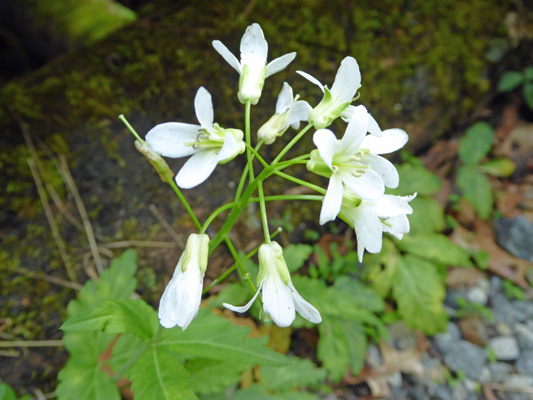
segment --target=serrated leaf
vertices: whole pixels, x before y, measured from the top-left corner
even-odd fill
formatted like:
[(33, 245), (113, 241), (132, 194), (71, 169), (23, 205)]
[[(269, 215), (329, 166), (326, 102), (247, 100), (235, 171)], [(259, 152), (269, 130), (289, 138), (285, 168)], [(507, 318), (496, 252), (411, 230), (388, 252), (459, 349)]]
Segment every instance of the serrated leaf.
[(488, 123), (484, 122), (478, 122), (468, 128), (465, 135), (461, 138), (458, 153), (462, 162), (467, 165), (474, 165), (479, 163), (489, 152), (493, 145), (494, 131)]
[(286, 357), (267, 348), (266, 344), (268, 340), (266, 336), (258, 338), (247, 337), (251, 330), (247, 327), (234, 325), (226, 319), (212, 314), (204, 308), (193, 323), (184, 332), (180, 328), (164, 329), (158, 339), (159, 346), (166, 348), (182, 355), (186, 358), (200, 357), (219, 360), (244, 363), (248, 365), (256, 364), (265, 365), (282, 365), (286, 363)]
[(210, 297), (207, 301), (210, 307), (214, 307), (223, 308), (223, 303), (238, 304), (245, 304), (249, 301), (251, 296), (251, 292), (249, 288), (245, 285), (240, 282), (235, 282), (226, 286), (215, 296)]
[(345, 320), (341, 318), (332, 318), (327, 316), (323, 316), (323, 322), (318, 326), (320, 337), (317, 349), (317, 358), (322, 361), (324, 368), (328, 370), (333, 381), (339, 381), (344, 375), (350, 366), (354, 376), (360, 372), (364, 362), (364, 355), (367, 345), (367, 341), (363, 326), (358, 322)]
[(515, 71), (509, 71), (504, 74), (501, 78), (498, 85), (498, 91), (504, 92), (513, 90), (517, 87), (523, 82), (524, 78), (523, 74), (519, 72)]
[(473, 206), (479, 216), (484, 219), (488, 219), (492, 211), (494, 201), (489, 181), (487, 177), (473, 166), (464, 166), (459, 169), (457, 176), (457, 184), (461, 190), (464, 196)]
[(533, 110), (533, 81), (528, 81), (530, 82), (525, 83), (523, 87), (523, 95), (526, 102), (529, 108)]
[(313, 246), (308, 245), (304, 244), (290, 244), (283, 249), (283, 254), (288, 268), (290, 272), (294, 272), (302, 267), (306, 260), (308, 260), (313, 251)]
[(370, 254), (365, 257), (365, 267), (364, 271), (366, 278), (370, 281), (375, 292), (382, 298), (386, 298), (390, 291), (396, 270), (397, 264), (397, 260), (399, 255), (396, 247), (391, 239), (384, 238), (381, 252), (376, 254)]
[(325, 380), (327, 374), (326, 370), (318, 368), (315, 364), (308, 360), (290, 356), (288, 365), (279, 367), (262, 367), (260, 371), (262, 384), (269, 390), (278, 392), (285, 391), (295, 388), (299, 388), (317, 384)]
[(116, 373), (120, 372), (121, 377), (130, 378), (132, 364), (128, 367), (126, 364), (129, 360), (134, 359), (135, 355), (141, 351), (146, 345), (146, 343), (136, 336), (126, 333), (119, 336), (112, 348), (112, 353), (111, 358), (107, 360), (107, 364), (112, 371)]
[(473, 265), (470, 260), (470, 255), (469, 251), (451, 242), (449, 238), (444, 235), (432, 233), (434, 234), (416, 235), (408, 235), (401, 240), (397, 242), (398, 247), (404, 252), (416, 255), (434, 262), (440, 263), (449, 266), (455, 266), (472, 267)]
[(151, 346), (136, 362), (131, 369), (132, 389), (135, 395), (135, 400), (151, 400), (155, 399), (168, 400), (198, 400), (191, 387), (191, 382), (186, 369), (184, 368), (180, 359), (166, 349), (156, 346)]
[(424, 333), (429, 334), (434, 334), (444, 329), (447, 322), (447, 315), (443, 307), (443, 302), (445, 295), (444, 283), (441, 278), (435, 266), (431, 263), (411, 255), (407, 255), (399, 258), (394, 279), (392, 286), (393, 296), (397, 303), (399, 312), (408, 327), (412, 329), (418, 329)]
[(88, 331), (101, 330), (109, 334), (129, 333), (138, 337), (147, 342), (151, 340), (155, 334), (159, 326), (158, 320), (154, 310), (148, 304), (141, 300), (133, 299), (122, 299), (120, 300), (108, 300), (100, 306), (88, 311), (79, 314), (69, 319), (62, 325), (61, 329), (65, 331)]
[[(8, 384), (4, 383), (0, 383), (0, 400), (18, 400), (14, 391)], [(28, 396), (23, 396), (20, 400), (26, 399), (30, 397)]]
[(60, 382), (56, 389), (56, 394), (59, 400), (69, 400), (73, 399), (80, 400), (120, 400), (121, 398), (119, 391), (115, 383), (108, 374), (101, 369), (101, 363), (95, 363), (87, 364), (79, 360), (75, 356), (70, 358), (65, 367), (59, 372), (58, 377)]
[(444, 211), (442, 207), (435, 199), (427, 197), (417, 197), (410, 202), (410, 204), (413, 209), (413, 213), (407, 216), (410, 223), (410, 234), (415, 235), (435, 232), (439, 232), (445, 229), (446, 223)]
[(388, 191), (392, 194), (399, 195), (411, 195), (416, 192), (420, 196), (428, 196), (433, 194), (439, 190), (442, 184), (441, 179), (432, 173), (420, 162), (412, 162), (399, 165), (397, 168), (400, 178), (400, 183), (399, 188)]
[(231, 362), (227, 362), (199, 358), (188, 361), (184, 367), (189, 371), (192, 387), (195, 393), (202, 395), (217, 393), (222, 391), (232, 385), (236, 385), (241, 379), (242, 371), (248, 367), (247, 365)]
[(106, 334), (102, 332), (70, 332), (63, 336), (63, 341), (68, 352), (77, 358), (79, 362), (87, 365), (97, 363), (102, 352), (107, 349), (114, 338), (114, 335)]

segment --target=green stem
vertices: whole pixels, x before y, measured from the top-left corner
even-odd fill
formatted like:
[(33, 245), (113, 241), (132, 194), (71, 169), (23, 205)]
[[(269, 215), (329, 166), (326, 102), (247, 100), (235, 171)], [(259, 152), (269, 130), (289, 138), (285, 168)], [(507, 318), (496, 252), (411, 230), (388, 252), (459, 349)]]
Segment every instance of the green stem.
[(204, 224), (201, 228), (199, 234), (204, 234), (206, 231), (211, 222), (222, 212), (233, 207), (235, 205), (235, 201), (230, 203), (226, 204), (216, 209), (207, 219)]
[(250, 274), (245, 269), (241, 259), (236, 250), (233, 244), (230, 239), (226, 236), (225, 241), (237, 265), (237, 267), (240, 273), (241, 278), (248, 286), (251, 290), (254, 295), (257, 291), (255, 286), (251, 280)]
[(326, 194), (326, 190), (321, 187), (315, 185), (308, 182), (292, 176), (283, 172), (279, 171), (278, 171), (273, 172), (277, 175), (282, 177), (288, 180), (301, 185), (312, 189), (324, 195)]
[(251, 150), (250, 151), (251, 145), (250, 119), (250, 114), (251, 104), (248, 99), (245, 104), (245, 139), (246, 143), (247, 161), (249, 177), (250, 183), (254, 179), (253, 164), (253, 160)]
[[(244, 169), (241, 175), (241, 176), (236, 193), (234, 200), (236, 202), (240, 199), (248, 171), (248, 164), (247, 164)], [(263, 144), (263, 140), (259, 140), (255, 148), (255, 152), (256, 152), (260, 149)]]
[(266, 206), (264, 197), (263, 184), (264, 183), (260, 182), (258, 184), (258, 193), (260, 201), (260, 208), (263, 230), (266, 244), (271, 242), (271, 240), (268, 228), (268, 220), (266, 212)]
[(118, 118), (123, 122), (130, 131), (135, 137), (135, 138), (141, 142), (144, 142), (135, 130), (131, 125), (126, 119), (122, 113)]
[(296, 144), (299, 140), (313, 125), (309, 123), (309, 124), (298, 133), (285, 147), (278, 155), (274, 160), (271, 165), (277, 164), (282, 157)]
[(165, 174), (165, 178), (167, 182), (172, 188), (184, 206), (194, 223), (198, 230), (199, 230), (203, 227), (195, 215), (192, 209), (185, 198), (176, 184), (173, 177), (169, 174)]
[[(249, 150), (253, 153), (253, 154), (260, 162), (265, 168), (269, 166), (269, 165), (260, 155), (255, 149), (250, 146)], [(247, 147), (248, 149), (248, 146)]]
[[(324, 196), (318, 195), (276, 195), (272, 196), (265, 196), (264, 199), (266, 201), (284, 201), (288, 200), (309, 201), (323, 201)], [(252, 202), (260, 202), (260, 199), (252, 197), (249, 201)]]

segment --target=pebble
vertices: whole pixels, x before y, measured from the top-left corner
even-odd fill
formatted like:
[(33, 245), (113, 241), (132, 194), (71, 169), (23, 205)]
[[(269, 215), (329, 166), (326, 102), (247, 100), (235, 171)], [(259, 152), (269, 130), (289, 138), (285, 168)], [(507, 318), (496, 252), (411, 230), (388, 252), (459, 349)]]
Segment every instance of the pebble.
[(513, 325), (515, 321), (515, 314), (516, 312), (513, 305), (505, 295), (501, 293), (495, 293), (491, 298), (491, 303), (494, 314), (497, 321), (505, 323), (509, 325)]
[(489, 368), (492, 376), (492, 379), (497, 382), (502, 382), (513, 373), (513, 367), (509, 364), (501, 362), (495, 362), (497, 363), (493, 363), (489, 364)]
[(514, 301), (513, 304), (513, 312), (515, 320), (519, 322), (524, 322), (529, 321), (533, 319), (533, 301)]
[(370, 363), (372, 368), (373, 367), (381, 365), (382, 365), (382, 358), (380, 352), (378, 348), (374, 343), (367, 348), (366, 355), (367, 359)]
[(446, 385), (435, 385), (432, 389), (430, 393), (431, 394), (435, 397), (440, 400), (454, 400), (450, 387)]
[(524, 375), (514, 374), (516, 375), (511, 375), (504, 381), (504, 385), (510, 386), (513, 387), (532, 387), (533, 385), (533, 376), (528, 375)]
[(486, 350), (463, 340), (460, 340), (449, 347), (448, 351), (444, 355), (444, 363), (450, 368), (455, 371), (461, 371), (468, 377), (478, 381), (487, 359), (487, 355)]
[(533, 376), (533, 350), (526, 350), (521, 354), (516, 363), (516, 368), (519, 372)]
[(469, 289), (466, 294), (466, 298), (469, 302), (481, 305), (483, 305), (487, 304), (488, 298), (488, 291), (486, 291), (482, 288), (476, 286)]
[(504, 336), (508, 336), (513, 334), (513, 332), (511, 326), (505, 323), (501, 322), (497, 322), (495, 325), (495, 328), (499, 335)]
[(459, 322), (459, 327), (461, 332), (464, 339), (474, 344), (481, 346), (485, 346), (488, 339), (488, 335), (486, 326), (484, 322), (479, 318), (473, 317), (464, 317)]
[(504, 361), (516, 360), (520, 353), (517, 341), (515, 337), (511, 336), (501, 336), (490, 339), (488, 345), (492, 348), (497, 359)]
[(515, 336), (516, 336), (519, 348), (523, 351), (526, 350), (533, 350), (533, 329), (530, 328), (529, 325), (523, 324), (516, 324), (514, 327)]
[(387, 376), (387, 382), (393, 387), (400, 388), (402, 385), (402, 376), (400, 371), (395, 371)]
[(459, 341), (461, 337), (459, 329), (453, 322), (448, 322), (446, 332), (435, 335), (435, 344), (438, 350), (441, 354), (445, 354), (449, 349)]
[(496, 240), (499, 245), (513, 255), (527, 260), (533, 263), (533, 253), (531, 250), (533, 247), (533, 223), (523, 216), (519, 216), (515, 218), (500, 218), (494, 223)]

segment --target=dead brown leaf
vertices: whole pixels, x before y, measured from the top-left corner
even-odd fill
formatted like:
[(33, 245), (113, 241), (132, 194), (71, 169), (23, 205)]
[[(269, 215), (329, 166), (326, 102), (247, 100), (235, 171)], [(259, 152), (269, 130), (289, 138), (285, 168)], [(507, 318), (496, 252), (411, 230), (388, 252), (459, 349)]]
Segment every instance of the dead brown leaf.
[(447, 273), (446, 282), (446, 286), (450, 288), (456, 288), (465, 286), (472, 287), (476, 285), (479, 280), (483, 275), (478, 269), (474, 268), (449, 268)]

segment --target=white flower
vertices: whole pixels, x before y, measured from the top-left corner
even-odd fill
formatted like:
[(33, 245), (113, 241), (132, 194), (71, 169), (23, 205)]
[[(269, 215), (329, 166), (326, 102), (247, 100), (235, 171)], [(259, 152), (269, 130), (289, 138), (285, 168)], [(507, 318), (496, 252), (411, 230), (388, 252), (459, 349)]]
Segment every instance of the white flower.
[(371, 200), (383, 195), (385, 187), (396, 188), (399, 182), (398, 172), (392, 163), (378, 155), (390, 153), (402, 147), (408, 140), (407, 134), (403, 130), (393, 129), (383, 131), (381, 137), (376, 135), (367, 135), (369, 123), (369, 115), (365, 107), (361, 105), (356, 107), (344, 134), (343, 138), (339, 141), (331, 131), (326, 129), (318, 130), (312, 138), (318, 150), (312, 151), (310, 160), (307, 164), (308, 169), (320, 175), (331, 178), (329, 183), (321, 211), (320, 222), (322, 224), (335, 219), (341, 209), (342, 195), (345, 187), (349, 189), (359, 197), (363, 199)]
[(271, 318), (275, 324), (281, 327), (288, 327), (294, 320), (296, 311), (304, 318), (313, 323), (320, 323), (322, 319), (318, 310), (300, 296), (293, 285), (290, 276), (283, 254), (281, 246), (276, 242), (261, 245), (259, 252), (259, 263), (260, 269), (257, 281), (259, 286), (256, 294), (245, 306), (239, 307), (224, 303), (225, 307), (235, 312), (243, 313), (249, 309), (261, 291), (263, 295), (263, 304), (264, 310)]
[(296, 71), (302, 76), (319, 87), (325, 95), (320, 103), (310, 113), (308, 121), (314, 125), (315, 129), (323, 129), (330, 125), (334, 120), (340, 116), (343, 112), (351, 103), (361, 83), (361, 76), (358, 64), (353, 57), (347, 57), (342, 61), (338, 70), (331, 90), (309, 74), (302, 71)]
[(284, 69), (288, 64), (294, 60), (296, 53), (292, 52), (276, 59), (267, 64), (268, 43), (266, 41), (262, 30), (259, 24), (255, 23), (247, 27), (247, 28), (241, 40), (240, 48), (241, 56), (241, 62), (236, 58), (223, 43), (217, 40), (212, 42), (214, 49), (240, 74), (238, 98), (242, 104), (249, 100), (254, 106), (260, 98), (265, 78), (266, 78)]
[(194, 103), (196, 115), (200, 125), (172, 122), (160, 124), (151, 129), (146, 136), (146, 141), (155, 152), (166, 157), (177, 158), (193, 155), (183, 166), (175, 178), (177, 185), (182, 188), (192, 188), (202, 183), (211, 175), (217, 164), (222, 164), (230, 161), (245, 150), (245, 145), (243, 141), (243, 131), (236, 129), (225, 129), (213, 122), (214, 116), (211, 94), (204, 88), (200, 87), (197, 92)]
[(172, 278), (168, 284), (161, 298), (158, 313), (161, 325), (166, 328), (170, 328), (178, 326), (185, 330), (198, 313), (201, 300), (204, 274), (207, 266), (208, 256), (209, 237), (205, 234), (191, 234), (187, 241), (185, 249), (177, 265)]
[(396, 238), (401, 239), (404, 234), (408, 233), (410, 228), (407, 214), (414, 212), (408, 203), (416, 197), (416, 193), (410, 196), (404, 196), (384, 195), (374, 200), (369, 201), (359, 199), (350, 192), (345, 191), (339, 216), (342, 219), (355, 229), (357, 237), (357, 249), (359, 261), (362, 262), (363, 254), (365, 249), (371, 253), (376, 253), (380, 251), (382, 246), (382, 233), (387, 232), (393, 234)]
[(293, 129), (298, 129), (301, 121), (306, 121), (311, 111), (310, 105), (306, 101), (298, 100), (299, 96), (294, 97), (292, 88), (289, 84), (285, 82), (277, 100), (275, 113), (258, 131), (258, 137), (263, 140), (266, 144), (272, 144), (276, 138), (282, 136), (290, 125)]

